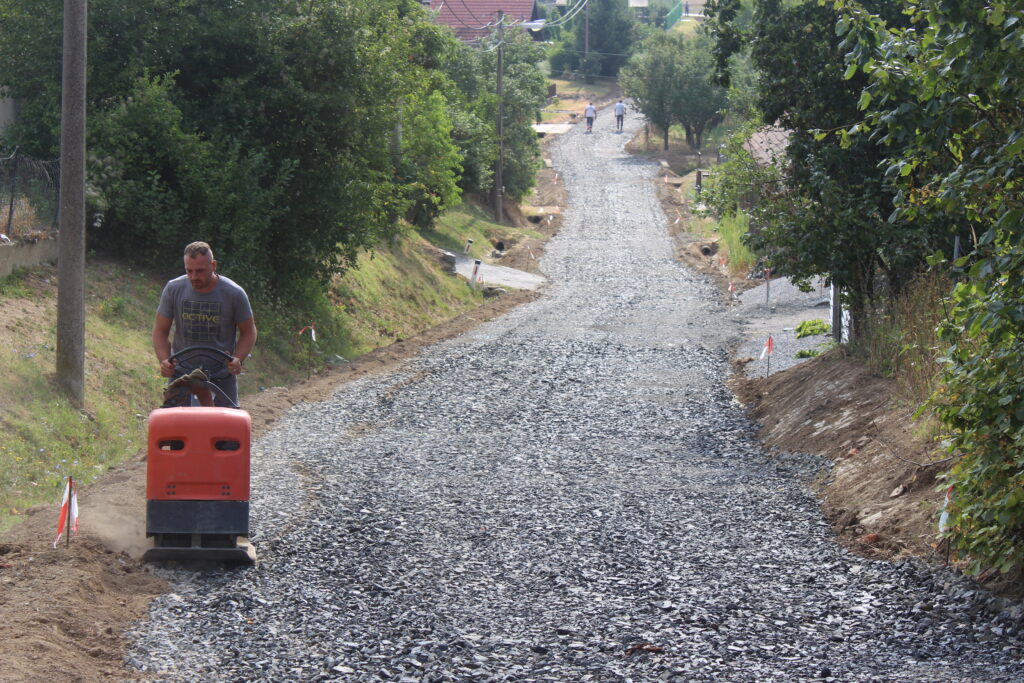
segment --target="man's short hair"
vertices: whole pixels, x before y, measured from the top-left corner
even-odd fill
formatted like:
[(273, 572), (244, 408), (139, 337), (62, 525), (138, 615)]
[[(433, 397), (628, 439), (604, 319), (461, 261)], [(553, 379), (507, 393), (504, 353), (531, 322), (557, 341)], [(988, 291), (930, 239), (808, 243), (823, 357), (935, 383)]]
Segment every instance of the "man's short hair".
[(209, 256), (211, 260), (215, 260), (212, 249), (207, 243), (200, 241), (196, 241), (186, 246), (184, 252), (185, 257), (194, 258), (201, 256)]

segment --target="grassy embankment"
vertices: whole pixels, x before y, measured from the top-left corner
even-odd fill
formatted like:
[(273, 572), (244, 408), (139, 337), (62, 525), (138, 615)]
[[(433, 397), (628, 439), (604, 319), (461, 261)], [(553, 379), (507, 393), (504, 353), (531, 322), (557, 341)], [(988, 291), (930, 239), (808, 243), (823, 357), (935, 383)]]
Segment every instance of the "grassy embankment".
[[(56, 325), (56, 272), (52, 265), (21, 271), (0, 280), (0, 454), (0, 531), (11, 526), (25, 509), (39, 503), (56, 503), (66, 475), (86, 483), (144, 448), (146, 416), (161, 398), (161, 383), (150, 346), (150, 331), (163, 277), (92, 257), (87, 259), (86, 328), (86, 410), (78, 411), (64, 398), (54, 384)], [(284, 310), (253, 303), (261, 336), (239, 385), (244, 395), (274, 385), (284, 385), (302, 379), (327, 362), (350, 359), (448, 320), (480, 304), (482, 296), (463, 280), (444, 272), (428, 241), (448, 250), (461, 250), (467, 238), (474, 238), (473, 256), (487, 258), (494, 238), (510, 244), (533, 232), (492, 224), (483, 212), (464, 205), (446, 214), (428, 236), (411, 232), (397, 242), (361, 256), (358, 268), (337, 279), (322, 298), (301, 308)], [(318, 326), (317, 344), (298, 330), (312, 322)]]
[(570, 120), (570, 114), (575, 113), (579, 118), (589, 102), (602, 103), (620, 95), (617, 81), (613, 79), (596, 78), (594, 83), (587, 84), (584, 80), (570, 80), (558, 78), (549, 78), (547, 82), (556, 86), (556, 94), (540, 112), (542, 122), (562, 122)]

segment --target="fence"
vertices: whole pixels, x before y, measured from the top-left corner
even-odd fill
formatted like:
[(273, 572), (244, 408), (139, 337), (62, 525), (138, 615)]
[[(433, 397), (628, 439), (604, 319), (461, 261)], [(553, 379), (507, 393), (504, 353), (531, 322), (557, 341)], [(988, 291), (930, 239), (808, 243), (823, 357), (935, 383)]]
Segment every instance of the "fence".
[(0, 232), (12, 239), (47, 235), (58, 228), (59, 186), (59, 161), (39, 161), (16, 150), (8, 156), (0, 156)]

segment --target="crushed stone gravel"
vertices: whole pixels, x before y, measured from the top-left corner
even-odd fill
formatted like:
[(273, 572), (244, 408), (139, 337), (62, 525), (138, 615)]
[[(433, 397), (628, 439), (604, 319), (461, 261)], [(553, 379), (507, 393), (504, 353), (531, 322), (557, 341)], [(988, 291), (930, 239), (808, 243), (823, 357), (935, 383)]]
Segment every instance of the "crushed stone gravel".
[(642, 122), (631, 114), (624, 135), (614, 134), (612, 116), (600, 116), (591, 136), (577, 127), (554, 145), (554, 160), (570, 192), (566, 223), (541, 264), (550, 281), (542, 298), (459, 338), (429, 348), (398, 370), (345, 383), (328, 401), (297, 406), (254, 446), (252, 523), (261, 564), (236, 571), (163, 568), (174, 591), (154, 601), (148, 620), (135, 627), (127, 664), (159, 681), (1012, 681), (1024, 679), (1020, 605), (997, 600), (951, 574), (914, 562), (892, 564), (855, 557), (836, 544), (807, 485), (824, 464), (796, 453), (776, 458), (759, 448), (751, 425), (726, 387), (727, 350), (740, 328), (710, 284), (676, 263), (651, 181), (657, 168), (625, 154), (623, 144)]

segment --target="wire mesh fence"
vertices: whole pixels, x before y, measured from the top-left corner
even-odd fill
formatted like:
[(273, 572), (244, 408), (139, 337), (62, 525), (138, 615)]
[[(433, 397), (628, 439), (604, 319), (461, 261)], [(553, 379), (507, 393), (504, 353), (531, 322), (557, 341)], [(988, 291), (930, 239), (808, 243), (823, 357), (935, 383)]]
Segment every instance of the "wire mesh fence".
[(0, 151), (0, 231), (6, 239), (0, 241), (27, 239), (47, 234), (58, 228), (59, 187), (59, 160), (41, 161), (15, 150), (6, 156)]

